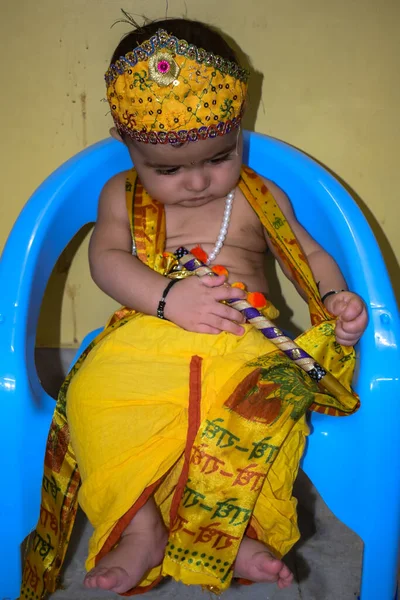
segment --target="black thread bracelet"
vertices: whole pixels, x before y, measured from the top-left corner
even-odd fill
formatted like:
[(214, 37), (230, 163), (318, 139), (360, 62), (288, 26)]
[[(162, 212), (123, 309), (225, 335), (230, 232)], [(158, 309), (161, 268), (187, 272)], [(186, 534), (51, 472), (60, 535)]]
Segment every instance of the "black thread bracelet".
[(343, 290), (331, 290), (325, 293), (321, 298), (321, 302), (324, 303), (327, 297), (328, 297), (335, 294), (346, 291), (346, 290), (341, 289)]
[(165, 319), (164, 312), (165, 307), (166, 303), (166, 298), (173, 285), (179, 281), (179, 279), (172, 279), (168, 284), (164, 290), (163, 292), (157, 308), (157, 317), (161, 319)]

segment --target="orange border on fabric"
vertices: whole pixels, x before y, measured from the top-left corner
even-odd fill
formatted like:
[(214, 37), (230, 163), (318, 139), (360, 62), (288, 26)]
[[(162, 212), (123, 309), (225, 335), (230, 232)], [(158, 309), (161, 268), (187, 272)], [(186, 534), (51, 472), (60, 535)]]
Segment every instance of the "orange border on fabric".
[(184, 464), (176, 487), (171, 505), (170, 514), (170, 524), (174, 521), (188, 476), (191, 451), (193, 445), (201, 422), (201, 415), (200, 411), (201, 401), (201, 372), (202, 358), (197, 356), (193, 356), (190, 365), (189, 388), (188, 430), (187, 435), (187, 440), (184, 455)]
[[(184, 453), (185, 457), (183, 467), (174, 494), (170, 511), (170, 523), (175, 517), (188, 475), (191, 450), (197, 434), (200, 424), (201, 416), (200, 412), (201, 394), (201, 367), (202, 361), (201, 357), (193, 356), (190, 363), (189, 386), (189, 399), (188, 422), (187, 441)], [(95, 559), (96, 566), (101, 559), (111, 551), (120, 538), (122, 534), (137, 513), (145, 504), (150, 497), (155, 491), (167, 474), (166, 472), (161, 478), (146, 488), (135, 503), (118, 521)], [(154, 582), (147, 586), (139, 586), (128, 592), (118, 594), (121, 596), (131, 596), (144, 593), (154, 588), (161, 581), (162, 577), (161, 574)]]
[[(95, 559), (96, 566), (100, 560), (111, 551), (120, 538), (123, 532), (132, 520), (136, 514), (145, 504), (149, 498), (155, 491), (164, 478), (166, 474), (164, 476), (146, 488), (135, 503), (118, 521)], [(121, 596), (130, 596), (144, 593), (152, 589), (162, 580), (161, 574), (154, 582), (147, 586), (142, 587), (138, 586), (131, 591), (119, 594)]]

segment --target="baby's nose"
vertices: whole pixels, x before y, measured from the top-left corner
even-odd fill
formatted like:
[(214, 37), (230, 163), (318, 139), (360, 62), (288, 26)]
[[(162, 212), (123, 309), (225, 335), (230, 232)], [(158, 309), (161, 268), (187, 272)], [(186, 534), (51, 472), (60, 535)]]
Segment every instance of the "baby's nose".
[(187, 185), (186, 186), (189, 191), (197, 192), (202, 192), (208, 188), (210, 183), (209, 177), (206, 172), (204, 168), (195, 168), (191, 169), (188, 175)]

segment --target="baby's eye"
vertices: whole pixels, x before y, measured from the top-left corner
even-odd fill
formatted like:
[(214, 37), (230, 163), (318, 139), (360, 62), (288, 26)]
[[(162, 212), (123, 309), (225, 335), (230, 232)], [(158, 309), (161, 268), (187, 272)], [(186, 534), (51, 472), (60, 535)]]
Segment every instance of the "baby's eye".
[(176, 168), (166, 169), (156, 169), (156, 173), (159, 175), (172, 175), (178, 172), (179, 168), (180, 167), (174, 167)]
[(231, 159), (232, 157), (232, 156), (229, 152), (229, 154), (218, 157), (210, 160), (209, 162), (212, 164), (219, 164), (226, 161)]

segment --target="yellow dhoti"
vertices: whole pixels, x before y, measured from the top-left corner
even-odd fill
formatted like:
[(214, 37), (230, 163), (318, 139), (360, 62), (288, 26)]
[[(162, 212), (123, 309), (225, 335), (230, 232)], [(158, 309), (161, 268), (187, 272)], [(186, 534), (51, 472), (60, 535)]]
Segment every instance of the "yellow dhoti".
[[(105, 544), (107, 548), (117, 541), (123, 524), (127, 525), (135, 511), (135, 505), (147, 490), (155, 491), (154, 495), (168, 529), (175, 488), (182, 470), (183, 457), (188, 441), (188, 432), (198, 428), (199, 422), (204, 422), (212, 408), (219, 408), (223, 397), (221, 392), (247, 362), (277, 350), (275, 346), (250, 325), (245, 325), (245, 333), (241, 338), (228, 333), (216, 335), (194, 334), (154, 317), (139, 315), (103, 339), (90, 353), (70, 384), (67, 396), (67, 414), (72, 444), (80, 469), (82, 483), (79, 493), (79, 502), (95, 529), (90, 543), (87, 569), (93, 568)], [(307, 431), (307, 427), (302, 417), (290, 433), (283, 452), (277, 455), (271, 477), (264, 483), (250, 524), (261, 538), (280, 556), (284, 555), (298, 538), (296, 515), (296, 502), (291, 493)], [(197, 376), (193, 369), (196, 364), (201, 366), (201, 388), (188, 398)], [(203, 472), (207, 473), (215, 467), (209, 454), (203, 453)], [(277, 415), (271, 412), (271, 421)]]
[[(118, 543), (121, 534), (143, 504), (153, 495), (170, 534), (162, 566), (153, 569), (131, 594), (155, 584), (161, 575), (170, 575), (186, 584), (198, 583), (219, 591), (229, 586), (232, 568), (243, 534), (261, 540), (279, 557), (287, 553), (299, 536), (292, 488), (308, 431), (304, 415), (309, 408), (332, 415), (352, 414), (359, 404), (350, 387), (355, 357), (353, 349), (336, 344), (332, 318), (323, 307), (312, 273), (282, 213), (260, 178), (251, 170), (243, 166), (239, 187), (260, 219), (291, 274), (307, 294), (313, 327), (299, 338), (299, 344), (350, 391), (339, 399), (323, 393), (319, 386), (251, 325), (246, 325), (244, 336), (235, 336), (225, 332), (215, 335), (186, 332), (172, 323), (122, 308), (78, 360), (61, 388), (47, 444), (40, 517), (25, 564), (21, 598), (43, 597), (47, 591), (55, 591), (77, 509), (77, 495), (94, 528), (86, 567), (91, 568)], [(139, 259), (163, 275), (171, 274), (172, 255), (165, 255), (165, 215), (162, 206), (148, 196), (133, 171), (127, 178), (127, 207)]]

